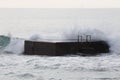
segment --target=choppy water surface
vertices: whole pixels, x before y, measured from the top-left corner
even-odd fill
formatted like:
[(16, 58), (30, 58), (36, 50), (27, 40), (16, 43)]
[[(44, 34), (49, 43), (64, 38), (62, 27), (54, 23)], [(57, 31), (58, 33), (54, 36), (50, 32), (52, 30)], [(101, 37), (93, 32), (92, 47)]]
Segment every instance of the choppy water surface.
[(69, 57), (71, 56), (61, 57), (55, 57), (37, 56), (31, 56), (15, 55), (1, 54), (0, 57), (0, 79), (5, 80), (26, 80), (119, 80), (120, 78), (120, 56), (118, 55), (108, 55), (93, 57), (85, 57), (75, 56)]

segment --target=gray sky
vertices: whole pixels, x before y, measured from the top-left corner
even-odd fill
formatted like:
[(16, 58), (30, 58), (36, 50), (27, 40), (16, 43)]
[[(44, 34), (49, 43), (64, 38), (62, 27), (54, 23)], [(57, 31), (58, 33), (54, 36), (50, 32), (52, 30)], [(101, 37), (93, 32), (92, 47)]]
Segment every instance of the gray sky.
[[(118, 27), (114, 29), (116, 29), (117, 31), (120, 24), (119, 23), (120, 19), (119, 14), (120, 11), (116, 10), (115, 11), (113, 10), (115, 9), (106, 11), (107, 10), (100, 10), (100, 12), (95, 10), (91, 11), (87, 10), (83, 11), (79, 10), (72, 10), (74, 11), (67, 9), (68, 10), (58, 11), (60, 10), (55, 11), (50, 9), (51, 10), (40, 10), (18, 9), (14, 10), (10, 9), (1, 9), (4, 8), (120, 8), (120, 0), (0, 0), (0, 9), (1, 7), (0, 14), (0, 33), (6, 33), (11, 32), (12, 34), (16, 34), (18, 37), (18, 35), (23, 36), (28, 33), (40, 32), (40, 30), (44, 32), (50, 29), (52, 33), (52, 29), (61, 30), (63, 29), (60, 27), (68, 27), (68, 29), (71, 25), (79, 23), (83, 26), (89, 25), (89, 27), (94, 26), (99, 28), (99, 24), (100, 24), (104, 23), (106, 29), (110, 29), (110, 28), (106, 28), (109, 26), (114, 27), (112, 26)], [(78, 16), (81, 16), (80, 19), (76, 20)], [(49, 18), (53, 17), (50, 20)], [(114, 30), (111, 28), (111, 30), (109, 31)], [(56, 18), (57, 19), (52, 19), (54, 18)], [(46, 19), (47, 16), (48, 19)], [(80, 11), (82, 12), (77, 12)], [(89, 12), (86, 12), (87, 11)], [(42, 18), (44, 19), (41, 19)], [(17, 34), (18, 33), (20, 34)]]
[(120, 0), (0, 0), (0, 8), (120, 8)]
[(106, 33), (111, 33), (115, 32), (115, 34), (119, 34), (116, 32), (120, 32), (120, 9), (116, 8), (118, 9), (82, 9), (77, 8), (67, 9), (57, 9), (59, 8), (53, 9), (48, 9), (33, 8), (35, 9), (27, 8), (9, 8), (11, 9), (4, 8), (6, 9), (2, 8), (0, 10), (0, 34), (6, 34), (11, 33), (13, 37), (14, 36), (19, 37), (23, 37), (25, 38), (30, 36), (34, 34), (48, 34), (61, 33), (68, 32), (74, 29), (74, 28), (79, 29), (91, 29), (93, 28), (98, 29)]

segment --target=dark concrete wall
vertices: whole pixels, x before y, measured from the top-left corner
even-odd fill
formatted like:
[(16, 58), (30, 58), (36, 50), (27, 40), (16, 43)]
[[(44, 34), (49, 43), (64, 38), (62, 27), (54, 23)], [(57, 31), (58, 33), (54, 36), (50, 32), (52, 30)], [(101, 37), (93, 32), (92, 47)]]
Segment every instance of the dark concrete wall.
[(43, 55), (56, 56), (60, 56), (70, 54), (76, 54), (85, 56), (89, 55), (88, 56), (92, 55), (96, 55), (101, 53), (105, 53), (109, 52), (109, 45), (104, 41), (87, 42), (59, 42), (55, 43), (49, 42), (39, 42), (25, 41), (25, 50), (24, 54), (31, 55)]
[(63, 55), (72, 54), (76, 54), (77, 53), (77, 49), (76, 42), (65, 42), (61, 43), (56, 43), (56, 55), (60, 56)]
[(43, 55), (51, 55), (51, 56), (56, 54), (55, 51), (55, 44), (47, 42), (35, 42), (34, 45), (34, 54)]
[(25, 50), (24, 54), (31, 55), (51, 55), (51, 56), (56, 54), (55, 51), (55, 44), (47, 42), (35, 42), (29, 41), (25, 41)]
[(30, 55), (34, 55), (34, 42), (30, 41), (25, 41), (24, 50), (24, 54)]
[(104, 53), (108, 53), (109, 52), (109, 48), (110, 46), (104, 41), (97, 41), (93, 42), (84, 42), (80, 43), (77, 45), (78, 47), (77, 46), (78, 50), (77, 49), (78, 53), (82, 53), (80, 54), (84, 56), (87, 55), (96, 55)]

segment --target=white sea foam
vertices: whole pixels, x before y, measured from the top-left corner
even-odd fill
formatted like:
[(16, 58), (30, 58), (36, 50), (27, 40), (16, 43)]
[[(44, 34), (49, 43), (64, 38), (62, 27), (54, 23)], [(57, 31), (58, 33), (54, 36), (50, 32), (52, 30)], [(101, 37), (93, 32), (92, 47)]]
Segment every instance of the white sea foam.
[(72, 57), (70, 56), (58, 57), (54, 57), (36, 56), (26, 56), (20, 55), (22, 56), (14, 55), (7, 55), (4, 54), (0, 55), (0, 75), (0, 79), (5, 80), (9, 79), (10, 80), (22, 80), (20, 79), (27, 80), (119, 80), (120, 76), (120, 67), (119, 69), (120, 61), (120, 56), (112, 55), (106, 56), (88, 57), (84, 57), (76, 56)]

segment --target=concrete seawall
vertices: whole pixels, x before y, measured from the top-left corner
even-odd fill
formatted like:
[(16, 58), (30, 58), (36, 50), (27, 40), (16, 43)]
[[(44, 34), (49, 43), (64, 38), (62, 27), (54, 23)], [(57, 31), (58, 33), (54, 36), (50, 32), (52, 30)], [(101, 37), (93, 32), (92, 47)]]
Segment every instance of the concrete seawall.
[(41, 55), (56, 56), (61, 56), (71, 54), (77, 55), (88, 56), (97, 55), (103, 53), (108, 53), (109, 51), (109, 45), (104, 41), (100, 41), (84, 42), (41, 42), (29, 41), (25, 41), (25, 50), (24, 54), (27, 55)]

